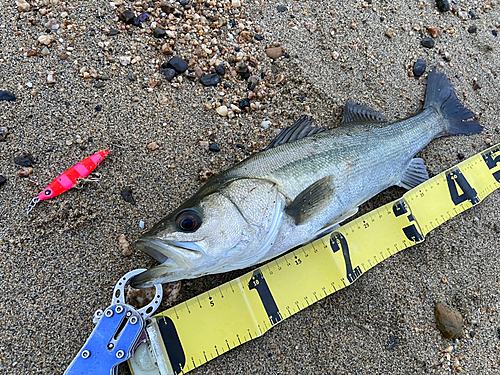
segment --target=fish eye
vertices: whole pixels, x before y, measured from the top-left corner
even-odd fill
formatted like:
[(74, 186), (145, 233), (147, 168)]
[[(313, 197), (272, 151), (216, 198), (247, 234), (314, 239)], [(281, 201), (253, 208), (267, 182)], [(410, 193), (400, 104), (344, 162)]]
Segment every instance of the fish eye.
[(197, 213), (193, 210), (186, 210), (179, 213), (176, 219), (176, 223), (179, 229), (186, 232), (191, 232), (197, 230), (201, 224), (201, 219)]
[(49, 189), (48, 188), (45, 192), (46, 197), (47, 196), (51, 194), (51, 190)]

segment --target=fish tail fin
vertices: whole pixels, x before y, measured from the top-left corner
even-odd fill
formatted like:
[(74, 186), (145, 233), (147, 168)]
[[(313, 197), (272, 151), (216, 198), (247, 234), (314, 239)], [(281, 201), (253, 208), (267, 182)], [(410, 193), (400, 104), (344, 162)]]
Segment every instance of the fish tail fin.
[(461, 104), (457, 97), (451, 82), (443, 72), (437, 72), (434, 66), (428, 74), (428, 80), (425, 103), (423, 108), (433, 107), (441, 113), (447, 120), (445, 127), (442, 132), (437, 136), (442, 136), (466, 134), (473, 134), (480, 133), (483, 128), (477, 120), (463, 121), (475, 117), (475, 114)]

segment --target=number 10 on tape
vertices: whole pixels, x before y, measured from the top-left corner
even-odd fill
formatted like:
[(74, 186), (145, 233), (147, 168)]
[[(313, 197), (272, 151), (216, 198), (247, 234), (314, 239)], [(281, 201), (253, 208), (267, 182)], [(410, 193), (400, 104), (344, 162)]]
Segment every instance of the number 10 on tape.
[(448, 170), (409, 191), (400, 199), (385, 205), (354, 220), (330, 234), (266, 264), (238, 278), (169, 309), (153, 317), (147, 328), (148, 340), (140, 346), (129, 363), (134, 375), (160, 375), (183, 374), (246, 342), (262, 335), (276, 324), (323, 298), (351, 284), (365, 272), (387, 258), (406, 248), (423, 241), (426, 234), (446, 221), (477, 204), (489, 194), (500, 187), (500, 145), (496, 145)]

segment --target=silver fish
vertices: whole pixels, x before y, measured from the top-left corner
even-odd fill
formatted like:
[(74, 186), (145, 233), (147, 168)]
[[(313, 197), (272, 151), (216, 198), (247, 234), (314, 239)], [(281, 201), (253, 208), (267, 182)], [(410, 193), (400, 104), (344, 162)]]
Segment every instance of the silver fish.
[(303, 118), (294, 125), (282, 131), (266, 150), (245, 160), (215, 177), (175, 211), (157, 224), (137, 241), (136, 246), (157, 260), (162, 264), (132, 278), (131, 283), (133, 287), (148, 287), (159, 282), (163, 283), (244, 268), (268, 260), (298, 245), (312, 240), (335, 229), (339, 223), (356, 213), (360, 205), (388, 187), (398, 185), (410, 189), (429, 178), (423, 160), (413, 157), (434, 138), (451, 135), (479, 133), (482, 129), (477, 120), (463, 121), (473, 117), (474, 113), (467, 109), (459, 102), (449, 79), (434, 68), (429, 72), (425, 104), (418, 114), (400, 121), (391, 122), (371, 108), (349, 101), (345, 107), (341, 126), (329, 130), (313, 127), (307, 118)]

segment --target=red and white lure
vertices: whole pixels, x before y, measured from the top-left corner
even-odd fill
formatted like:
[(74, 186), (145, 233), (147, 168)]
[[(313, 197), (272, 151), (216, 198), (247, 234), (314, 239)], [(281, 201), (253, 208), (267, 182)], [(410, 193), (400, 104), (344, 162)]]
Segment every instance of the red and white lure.
[(73, 166), (61, 174), (52, 182), (36, 197), (32, 199), (27, 209), (27, 215), (32, 210), (39, 201), (55, 197), (77, 185), (80, 179), (83, 179), (89, 175), (106, 157), (112, 150), (106, 149), (93, 154)]

